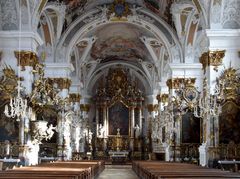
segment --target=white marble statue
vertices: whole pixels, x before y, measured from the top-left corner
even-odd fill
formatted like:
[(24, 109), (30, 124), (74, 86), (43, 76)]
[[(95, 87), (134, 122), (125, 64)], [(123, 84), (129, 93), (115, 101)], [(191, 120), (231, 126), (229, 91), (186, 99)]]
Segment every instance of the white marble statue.
[(105, 129), (103, 125), (101, 124), (99, 124), (98, 135), (100, 137), (104, 137), (105, 133)]
[(138, 138), (140, 135), (140, 126), (139, 128), (138, 124), (134, 127), (135, 131), (135, 138)]

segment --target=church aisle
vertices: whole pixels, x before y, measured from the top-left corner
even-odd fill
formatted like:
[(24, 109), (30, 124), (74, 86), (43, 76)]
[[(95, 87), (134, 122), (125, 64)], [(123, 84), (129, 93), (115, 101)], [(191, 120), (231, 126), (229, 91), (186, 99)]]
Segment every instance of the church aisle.
[(106, 164), (105, 169), (96, 179), (138, 179), (138, 177), (132, 169), (132, 166), (130, 165), (107, 165)]

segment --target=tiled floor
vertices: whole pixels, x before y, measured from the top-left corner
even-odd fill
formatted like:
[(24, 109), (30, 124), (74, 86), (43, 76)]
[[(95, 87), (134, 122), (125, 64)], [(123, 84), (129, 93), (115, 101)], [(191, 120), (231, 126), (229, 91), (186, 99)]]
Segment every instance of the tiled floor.
[(107, 165), (106, 164), (105, 169), (96, 179), (138, 179), (138, 177), (134, 172), (131, 165)]

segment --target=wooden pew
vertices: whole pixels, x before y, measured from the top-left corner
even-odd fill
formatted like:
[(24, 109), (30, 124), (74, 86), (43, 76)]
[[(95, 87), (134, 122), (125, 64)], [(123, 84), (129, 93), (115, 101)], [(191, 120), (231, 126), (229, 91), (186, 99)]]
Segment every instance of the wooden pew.
[(132, 167), (135, 172), (140, 178), (147, 179), (169, 178), (221, 178), (240, 178), (240, 174), (222, 171), (215, 169), (210, 169), (190, 164), (180, 163), (161, 162), (157, 162), (151, 161), (153, 162), (141, 161), (134, 161), (132, 165)]
[(29, 178), (35, 179), (40, 178), (38, 179), (44, 178), (51, 179), (55, 178), (62, 179), (91, 179), (98, 174), (103, 171), (105, 167), (104, 162), (105, 161), (69, 161), (63, 162), (59, 161), (57, 162), (51, 163), (47, 163), (36, 166), (17, 168), (11, 170), (0, 172), (0, 179), (4, 179), (6, 178), (13, 179), (22, 178), (31, 179)]
[(51, 163), (46, 163), (39, 165), (39, 167), (46, 166), (57, 167), (74, 168), (91, 168), (91, 172), (94, 177), (103, 171), (105, 167), (104, 162), (96, 161), (89, 161), (91, 162), (85, 161), (59, 161)]
[[(66, 168), (68, 167), (61, 168), (59, 167), (57, 168), (49, 166), (50, 167), (42, 167), (36, 166), (34, 167), (26, 167), (18, 168), (11, 170), (6, 171), (4, 172), (5, 174), (14, 176), (14, 173), (16, 176), (16, 174), (20, 176), (23, 175), (30, 176), (45, 176), (46, 174), (50, 176), (56, 176), (56, 174), (59, 178), (61, 176), (66, 177), (70, 177), (74, 179), (91, 179), (92, 177), (90, 168), (86, 169), (78, 168)], [(0, 176), (3, 176), (2, 172), (1, 174), (0, 172)]]

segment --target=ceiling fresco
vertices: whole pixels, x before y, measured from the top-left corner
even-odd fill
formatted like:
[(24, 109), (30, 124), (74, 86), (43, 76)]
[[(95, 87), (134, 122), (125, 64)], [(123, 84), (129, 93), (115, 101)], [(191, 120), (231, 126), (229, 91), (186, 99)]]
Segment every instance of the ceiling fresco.
[(91, 54), (91, 57), (95, 59), (105, 59), (111, 57), (117, 57), (119, 58), (128, 60), (133, 59), (141, 59), (145, 60), (150, 59), (150, 56), (145, 46), (141, 40), (140, 41), (140, 37), (145, 36), (152, 37), (152, 36), (149, 32), (142, 30), (144, 29), (139, 30), (136, 26), (129, 24), (119, 23), (117, 24), (111, 24), (103, 26), (94, 31), (89, 34), (93, 34), (98, 37), (97, 38), (97, 39), (93, 46)]
[[(174, 0), (137, 0), (139, 1), (133, 0), (121, 0), (119, 1), (124, 2), (136, 4), (139, 6), (145, 7), (151, 11), (161, 16), (165, 16), (167, 11), (169, 10), (168, 7), (173, 1)], [(53, 1), (57, 1), (65, 3), (68, 7), (69, 14), (70, 13), (77, 9), (82, 9), (82, 10), (86, 9), (86, 10), (90, 8), (88, 7), (97, 6), (103, 4), (107, 4), (112, 3), (117, 0), (49, 0), (50, 2)]]

